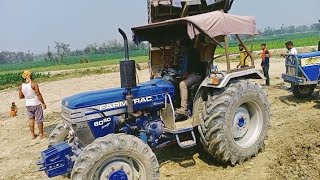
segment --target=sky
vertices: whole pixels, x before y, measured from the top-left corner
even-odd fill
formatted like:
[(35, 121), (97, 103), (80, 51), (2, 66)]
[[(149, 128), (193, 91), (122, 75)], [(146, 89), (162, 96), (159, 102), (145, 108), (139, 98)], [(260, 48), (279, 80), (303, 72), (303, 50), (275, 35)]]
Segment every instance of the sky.
[[(0, 51), (4, 50), (15, 51), (25, 51), (29, 50), (35, 53), (41, 53), (46, 52), (48, 44), (52, 46), (57, 41), (70, 44), (72, 49), (81, 49), (90, 43), (100, 43), (115, 39), (122, 39), (117, 30), (120, 27), (129, 34), (130, 32), (130, 27), (147, 23), (147, 15), (146, 0), (48, 0), (0, 0)], [(320, 17), (320, 0), (235, 0), (230, 13), (240, 15), (250, 15), (256, 18), (258, 28), (262, 29), (266, 27), (280, 27), (282, 24), (287, 25), (310, 25), (316, 22)]]

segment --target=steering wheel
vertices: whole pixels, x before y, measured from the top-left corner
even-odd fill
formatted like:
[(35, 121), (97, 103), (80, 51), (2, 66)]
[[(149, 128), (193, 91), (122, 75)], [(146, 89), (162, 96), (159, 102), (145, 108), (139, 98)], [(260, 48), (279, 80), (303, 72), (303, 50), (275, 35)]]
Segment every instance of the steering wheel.
[(174, 75), (180, 75), (180, 74), (173, 70), (170, 69), (172, 68), (164, 68), (163, 67), (162, 72), (167, 74), (172, 73)]

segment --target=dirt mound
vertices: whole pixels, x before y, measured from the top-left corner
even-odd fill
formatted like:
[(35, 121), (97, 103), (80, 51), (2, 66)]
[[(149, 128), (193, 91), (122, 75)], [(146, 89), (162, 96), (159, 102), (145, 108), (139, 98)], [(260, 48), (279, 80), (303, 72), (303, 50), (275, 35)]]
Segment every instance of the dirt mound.
[[(271, 179), (319, 179), (320, 175), (320, 143), (319, 139), (320, 133), (320, 111), (318, 107), (319, 103), (317, 99), (319, 98), (318, 92), (314, 93), (313, 96), (306, 99), (296, 99), (291, 93), (288, 95), (275, 91), (271, 95), (273, 102), (273, 127), (271, 131), (271, 135), (272, 137), (267, 148), (271, 148), (275, 156), (273, 163), (269, 164), (268, 166)], [(280, 88), (284, 86), (279, 86), (276, 89)]]
[(316, 179), (320, 177), (320, 142), (318, 138), (320, 135), (319, 128), (320, 130), (320, 124), (319, 120), (312, 123), (308, 122), (305, 122), (311, 125), (306, 126), (308, 127), (300, 130), (294, 138), (290, 140), (288, 138), (288, 143), (285, 143), (290, 147), (283, 148), (276, 159), (276, 164), (270, 166), (270, 169), (273, 170), (273, 178), (300, 179)]
[(278, 165), (270, 168), (275, 170), (275, 177), (291, 179), (295, 178), (304, 179), (315, 179), (320, 177), (320, 167), (319, 163), (320, 157), (320, 142), (312, 144), (299, 144), (293, 147), (288, 148), (285, 153), (280, 155), (276, 160)]

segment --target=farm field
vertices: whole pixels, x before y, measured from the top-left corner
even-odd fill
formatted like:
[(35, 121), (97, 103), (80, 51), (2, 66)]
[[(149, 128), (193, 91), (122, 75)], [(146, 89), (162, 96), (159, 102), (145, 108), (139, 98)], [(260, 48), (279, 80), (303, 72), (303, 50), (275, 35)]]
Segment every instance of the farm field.
[[(23, 62), (11, 64), (0, 64), (0, 75), (3, 74), (21, 71), (25, 69), (31, 69), (38, 72), (45, 71), (72, 69), (88, 67), (96, 67), (105, 64), (103, 65), (117, 64), (119, 60), (123, 58), (124, 54), (123, 52), (117, 52), (113, 53), (101, 54), (97, 54), (78, 56), (69, 56), (65, 58), (63, 62), (57, 63), (44, 61), (44, 59), (37, 59), (31, 62)], [(320, 38), (320, 34), (317, 32), (311, 32), (307, 33), (301, 33), (288, 35), (274, 36), (269, 37), (265, 38), (256, 38), (253, 45), (253, 51), (260, 51), (260, 43), (267, 43), (270, 50), (271, 49), (277, 49), (284, 48), (284, 43), (289, 40), (293, 41), (296, 47), (312, 46), (316, 46)], [(146, 62), (148, 59), (148, 52), (147, 48), (142, 50), (135, 50), (130, 53), (130, 57), (133, 58), (139, 62)], [(238, 53), (238, 41), (230, 41), (230, 53)], [(218, 47), (215, 54), (223, 54), (224, 50)], [(250, 44), (251, 40), (250, 38), (245, 40), (245, 44)], [(88, 63), (80, 63), (82, 59), (90, 62)]]
[[(80, 77), (85, 75), (89, 75), (100, 74), (118, 71), (117, 67), (120, 59), (111, 59), (109, 60), (93, 61), (88, 63), (66, 64), (61, 64), (50, 66), (39, 67), (33, 68), (24, 68), (27, 69), (31, 69), (36, 75), (37, 81), (42, 82), (54, 81), (69, 78)], [(22, 80), (21, 76), (21, 72), (23, 69), (19, 70), (0, 71), (0, 90), (12, 87), (16, 87), (20, 84)], [(138, 56), (130, 58), (136, 60), (137, 63), (142, 63), (146, 68), (148, 60), (148, 56)], [(281, 53), (286, 52), (286, 49), (276, 49), (270, 50), (274, 58), (279, 58)], [(318, 48), (315, 46), (308, 46), (304, 47), (297, 48), (299, 52), (309, 52), (313, 51)], [(255, 51), (253, 54), (258, 61), (260, 58), (260, 51)], [(237, 52), (231, 56), (231, 60), (238, 61)], [(225, 60), (220, 58), (215, 61), (219, 62), (223, 62)]]
[[(157, 152), (157, 156), (159, 160), (160, 166), (161, 179), (168, 180), (190, 180), (196, 179), (207, 180), (224, 179), (228, 180), (239, 179), (318, 179), (320, 170), (319, 162), (320, 158), (320, 144), (318, 140), (320, 125), (320, 113), (319, 88), (310, 98), (303, 100), (296, 100), (288, 89), (289, 85), (283, 83), (279, 77), (284, 70), (283, 62), (280, 60), (276, 60), (271, 63), (270, 73), (271, 77), (271, 87), (263, 89), (268, 93), (271, 104), (272, 115), (271, 126), (265, 149), (255, 157), (241, 165), (238, 165), (234, 167), (218, 164), (213, 160), (207, 157), (201, 150), (201, 146), (194, 148), (183, 150), (175, 146)], [(37, 172), (36, 162), (38, 161), (40, 150), (45, 149), (48, 143), (46, 139), (39, 139), (31, 140), (27, 125), (26, 112), (24, 105), (24, 101), (18, 99), (18, 93), (16, 89), (9, 89), (0, 91), (0, 97), (2, 100), (0, 112), (0, 125), (1, 129), (0, 136), (0, 179), (7, 180), (41, 180), (48, 179), (43, 172)], [(68, 78), (51, 82), (45, 82), (40, 84), (45, 99), (47, 103), (48, 108), (45, 112), (45, 119), (46, 133), (49, 134), (57, 123), (61, 122), (60, 113), (61, 109), (60, 102), (63, 97), (69, 96), (77, 93), (106, 88), (117, 87), (120, 85), (120, 79), (118, 73), (106, 73), (98, 75), (92, 75), (76, 78)], [(19, 108), (18, 117), (14, 118), (8, 118), (7, 111), (12, 101), (16, 102)], [(141, 81), (147, 81), (149, 77), (148, 69), (137, 72)], [(66, 178), (58, 177), (52, 180), (66, 180)], [(226, 65), (223, 64), (217, 64), (222, 68)], [(232, 63), (233, 67), (237, 63)], [(262, 81), (257, 81), (262, 84)]]

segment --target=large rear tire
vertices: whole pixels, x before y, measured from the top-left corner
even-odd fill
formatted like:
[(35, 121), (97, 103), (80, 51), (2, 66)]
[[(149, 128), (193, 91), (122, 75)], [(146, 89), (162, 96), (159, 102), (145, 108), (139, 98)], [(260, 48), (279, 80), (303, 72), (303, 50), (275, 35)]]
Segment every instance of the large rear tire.
[(266, 94), (257, 83), (246, 81), (238, 81), (232, 83), (228, 86), (215, 92), (209, 93), (207, 101), (204, 105), (203, 113), (200, 116), (200, 121), (199, 132), (201, 136), (200, 139), (206, 151), (214, 157), (214, 158), (222, 163), (241, 164), (246, 160), (257, 154), (264, 146), (264, 141), (267, 136), (267, 131), (269, 126), (270, 112), (270, 106)]
[[(122, 178), (133, 179), (150, 180), (159, 179), (159, 165), (156, 157), (149, 146), (135, 136), (123, 134), (111, 134), (97, 139), (87, 146), (77, 159), (73, 168), (72, 174), (71, 176), (73, 180), (98, 180)], [(116, 178), (115, 175), (119, 175)]]
[(315, 89), (316, 85), (297, 85), (291, 84), (291, 88), (294, 95), (296, 97), (301, 99), (306, 98), (311, 96)]
[(50, 147), (56, 144), (61, 143), (61, 142), (66, 140), (68, 136), (68, 130), (64, 127), (63, 123), (58, 123), (60, 124), (57, 124), (55, 128), (50, 135), (48, 139), (49, 140), (49, 144), (48, 147)]

